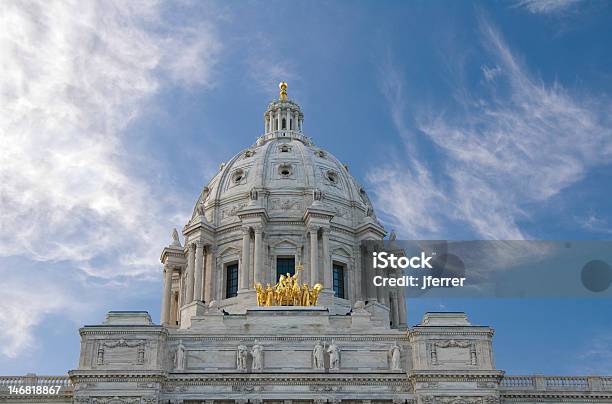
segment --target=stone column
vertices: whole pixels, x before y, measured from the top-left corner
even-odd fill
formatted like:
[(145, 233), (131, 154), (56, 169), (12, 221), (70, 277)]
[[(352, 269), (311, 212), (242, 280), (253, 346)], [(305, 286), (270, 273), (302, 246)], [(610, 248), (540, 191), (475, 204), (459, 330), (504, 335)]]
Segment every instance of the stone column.
[(290, 111), (288, 108), (286, 111), (286, 129), (289, 130), (290, 130)]
[(178, 300), (179, 300), (177, 291), (176, 291), (172, 293), (171, 298), (171, 311), (169, 320), (169, 324), (173, 326), (177, 325), (178, 311)]
[(201, 240), (196, 240), (195, 265), (195, 273), (194, 296), (194, 300), (203, 300), (202, 296), (202, 292), (203, 272), (204, 271), (203, 264), (203, 244)]
[(408, 320), (407, 319), (407, 313), (405, 297), (404, 290), (403, 288), (400, 288), (398, 295), (398, 306), (399, 320), (398, 324), (400, 329), (406, 329)]
[(365, 278), (366, 286), (365, 284), (366, 300), (369, 302), (378, 302), (378, 288), (373, 284), (374, 270), (372, 264), (369, 260), (371, 260), (373, 250), (369, 247), (365, 247), (362, 251), (364, 255), (361, 256), (361, 262), (365, 269)]
[(171, 296), (172, 276), (173, 270), (170, 266), (166, 265), (164, 267), (164, 280), (163, 289), (162, 304), (161, 321), (162, 325), (166, 325), (170, 322), (171, 304)]
[(254, 284), (259, 282), (263, 282), (263, 278), (264, 276), (263, 272), (262, 259), (262, 235), (263, 229), (260, 227), (256, 227), (254, 230), (254, 265)]
[[(329, 289), (333, 288), (333, 275), (331, 263), (331, 257), (329, 251), (329, 235), (330, 229), (326, 228), (322, 228), (322, 245), (323, 265), (322, 267), (324, 272), (323, 275), (323, 287)], [(346, 275), (348, 276), (348, 272)]]
[(189, 244), (188, 251), (188, 260), (187, 275), (186, 296), (186, 300), (183, 304), (188, 304), (192, 302), (194, 298), (193, 294), (194, 290), (194, 286), (195, 280), (194, 281), (195, 253), (195, 248), (194, 244)]
[(311, 286), (319, 282), (318, 267), (318, 228), (309, 228), (310, 238), (310, 256), (311, 260), (310, 267), (310, 278)]
[(392, 309), (391, 315), (391, 319), (395, 328), (399, 328), (399, 308), (398, 295), (396, 291), (392, 291), (391, 293), (391, 297), (392, 303), (390, 305)]
[(206, 247), (206, 251), (205, 272), (206, 276), (205, 281), (204, 300), (208, 303), (213, 300), (217, 300), (214, 297), (214, 290), (215, 280), (213, 264), (214, 257), (212, 244)]
[(248, 282), (249, 280), (250, 258), (250, 227), (242, 227), (243, 234), (242, 251), (242, 261), (239, 270), (239, 290), (245, 290), (249, 288)]
[(268, 132), (272, 132), (273, 130), (273, 115), (272, 111), (270, 111), (268, 117)]

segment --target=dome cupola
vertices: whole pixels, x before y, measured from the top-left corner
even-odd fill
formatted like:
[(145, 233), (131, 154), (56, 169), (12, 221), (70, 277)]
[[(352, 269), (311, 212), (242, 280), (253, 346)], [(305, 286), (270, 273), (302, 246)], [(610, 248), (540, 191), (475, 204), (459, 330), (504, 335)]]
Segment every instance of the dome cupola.
[(304, 115), (299, 105), (288, 98), (287, 92), (288, 84), (283, 81), (279, 83), (280, 94), (278, 99), (270, 102), (264, 114), (264, 135), (259, 138), (257, 143), (261, 143), (273, 138), (281, 137), (290, 138), (297, 138), (308, 142), (308, 139), (302, 136)]

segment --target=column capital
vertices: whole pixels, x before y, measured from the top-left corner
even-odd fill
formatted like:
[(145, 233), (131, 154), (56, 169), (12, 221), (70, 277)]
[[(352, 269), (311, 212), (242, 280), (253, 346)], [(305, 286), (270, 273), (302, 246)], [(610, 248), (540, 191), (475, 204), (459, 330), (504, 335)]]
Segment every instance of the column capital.
[(258, 234), (264, 233), (263, 232), (263, 226), (261, 225), (255, 225), (257, 226), (253, 226), (253, 231)]
[(204, 244), (205, 243), (201, 240), (200, 239), (196, 240), (193, 244), (194, 244), (196, 248), (203, 248)]
[(244, 235), (248, 235), (246, 234), (250, 235), (250, 233), (251, 227), (249, 226), (243, 226), (242, 225), (241, 230), (243, 234)]
[(315, 225), (309, 225), (307, 228), (307, 229), (309, 233), (318, 232), (318, 231), (320, 227)]

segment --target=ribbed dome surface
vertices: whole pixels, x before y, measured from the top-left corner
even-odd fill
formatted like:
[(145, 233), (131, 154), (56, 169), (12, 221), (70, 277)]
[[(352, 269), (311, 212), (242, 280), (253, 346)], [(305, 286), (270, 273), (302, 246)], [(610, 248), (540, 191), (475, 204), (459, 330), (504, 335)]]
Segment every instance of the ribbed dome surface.
[(313, 201), (313, 193), (316, 189), (322, 193), (322, 205), (334, 214), (334, 221), (351, 226), (358, 224), (371, 210), (371, 205), (365, 192), (340, 161), (330, 153), (315, 146), (310, 139), (296, 131), (277, 131), (260, 137), (254, 146), (242, 151), (221, 167), (217, 174), (204, 189), (196, 204), (193, 217), (197, 217), (198, 207), (204, 201), (205, 215), (210, 223), (217, 226), (226, 224), (238, 220), (236, 213), (249, 202), (251, 190), (257, 191), (262, 204), (269, 216), (301, 218), (305, 210)]

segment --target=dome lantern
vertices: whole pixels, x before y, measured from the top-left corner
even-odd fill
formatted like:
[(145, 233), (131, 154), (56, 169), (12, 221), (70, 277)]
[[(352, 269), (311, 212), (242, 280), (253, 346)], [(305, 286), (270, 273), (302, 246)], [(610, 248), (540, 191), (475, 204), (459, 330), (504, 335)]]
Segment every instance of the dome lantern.
[(288, 98), (287, 92), (288, 84), (282, 80), (279, 84), (280, 93), (278, 99), (269, 103), (267, 109), (264, 114), (264, 136), (267, 138), (272, 137), (276, 137), (280, 134), (282, 136), (292, 137), (296, 136), (298, 138), (302, 136), (302, 128), (304, 116), (299, 105)]

